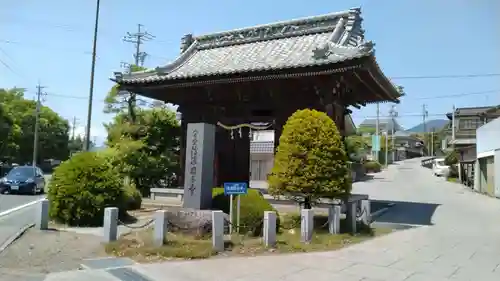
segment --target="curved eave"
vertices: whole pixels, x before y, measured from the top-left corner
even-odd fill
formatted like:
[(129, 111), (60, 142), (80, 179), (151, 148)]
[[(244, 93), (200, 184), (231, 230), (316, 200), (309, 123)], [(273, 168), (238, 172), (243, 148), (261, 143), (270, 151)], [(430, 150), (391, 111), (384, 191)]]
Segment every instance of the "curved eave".
[(282, 79), (306, 77), (324, 75), (328, 75), (350, 71), (364, 67), (366, 63), (366, 59), (370, 55), (360, 55), (358, 56), (346, 59), (340, 62), (319, 62), (313, 65), (301, 65), (287, 68), (273, 69), (261, 69), (242, 72), (220, 73), (215, 73), (208, 75), (183, 77), (181, 78), (163, 78), (159, 77), (154, 79), (145, 79), (141, 82), (135, 81), (122, 81), (116, 79), (110, 79), (125, 88), (143, 87), (152, 86), (162, 86), (168, 88), (183, 88), (187, 87), (208, 85), (215, 84), (225, 84)]
[(370, 75), (378, 86), (384, 93), (388, 98), (388, 102), (400, 103), (399, 98), (402, 96), (399, 90), (390, 80), (383, 72), (378, 64), (374, 55), (370, 56), (369, 68), (368, 70)]

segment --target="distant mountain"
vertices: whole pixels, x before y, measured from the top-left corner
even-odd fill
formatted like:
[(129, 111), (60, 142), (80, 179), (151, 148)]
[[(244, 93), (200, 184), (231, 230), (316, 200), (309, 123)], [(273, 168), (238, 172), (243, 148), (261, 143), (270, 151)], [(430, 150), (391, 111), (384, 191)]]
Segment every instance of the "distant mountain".
[[(425, 123), (426, 125), (426, 131), (429, 132), (436, 131), (436, 132), (440, 130), (446, 125), (449, 123), (449, 120), (441, 119), (437, 119), (435, 120), (430, 120)], [(422, 123), (407, 130), (406, 129), (407, 132), (416, 133), (423, 133), (424, 131), (424, 124)]]

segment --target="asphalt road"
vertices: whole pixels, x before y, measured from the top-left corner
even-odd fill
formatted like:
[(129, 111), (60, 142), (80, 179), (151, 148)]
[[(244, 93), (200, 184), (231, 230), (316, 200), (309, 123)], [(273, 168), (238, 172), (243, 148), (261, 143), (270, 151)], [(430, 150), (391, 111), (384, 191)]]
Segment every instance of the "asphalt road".
[(17, 195), (3, 194), (1, 195), (0, 196), (0, 213), (16, 207), (19, 206), (29, 203), (29, 202), (37, 200), (45, 196), (43, 195), (35, 195), (37, 196), (29, 195)]
[[(6, 216), (0, 217), (0, 246), (5, 242), (12, 236), (16, 234), (22, 228), (27, 225), (35, 222), (35, 213), (37, 209), (36, 204), (31, 206), (12, 213)], [(34, 195), (32, 198), (34, 199)]]
[[(16, 195), (4, 194), (0, 194), (0, 213), (7, 210), (26, 204), (32, 201), (34, 201), (43, 197), (45, 195), (39, 195), (35, 196), (31, 195)], [(47, 187), (49, 183), (49, 182), (51, 178), (51, 175), (45, 175), (46, 185)], [(46, 189), (45, 191), (47, 191), (47, 188)]]

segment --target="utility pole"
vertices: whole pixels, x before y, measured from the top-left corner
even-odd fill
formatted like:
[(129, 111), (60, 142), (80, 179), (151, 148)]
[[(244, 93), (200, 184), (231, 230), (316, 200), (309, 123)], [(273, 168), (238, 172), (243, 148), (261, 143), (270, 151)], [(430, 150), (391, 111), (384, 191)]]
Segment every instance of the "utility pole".
[(77, 120), (76, 116), (74, 116), (72, 122), (72, 133), (71, 140), (74, 140), (75, 138), (75, 131), (77, 124)]
[(142, 28), (145, 27), (141, 24), (136, 25), (138, 26), (137, 32), (133, 33), (127, 32), (122, 41), (134, 44), (135, 48), (135, 52), (134, 57), (136, 66), (143, 66), (145, 58), (146, 58), (148, 54), (146, 52), (142, 52), (140, 49), (142, 44), (146, 41), (147, 41), (151, 40), (155, 38), (155, 36), (146, 31), (143, 31)]
[(92, 114), (93, 97), (94, 83), (95, 70), (96, 58), (97, 44), (98, 32), (99, 20), (100, 4), (100, 0), (97, 0), (96, 5), (96, 10), (94, 27), (93, 44), (92, 58), (90, 78), (89, 96), (88, 107), (87, 119), (84, 148), (85, 151), (88, 151), (90, 147), (90, 133)]
[[(379, 130), (380, 114), (380, 106), (378, 102), (376, 104), (376, 133), (375, 131), (377, 141), (380, 148), (380, 134)], [(375, 154), (375, 160), (378, 161), (379, 159), (379, 151), (376, 151)]]
[(395, 128), (394, 128), (396, 121), (396, 119), (395, 119), (398, 115), (398, 113), (395, 105), (392, 105), (390, 110), (389, 113), (390, 117), (391, 115), (392, 125), (392, 132), (391, 136), (392, 140), (392, 160), (395, 161), (395, 138), (394, 136), (395, 132)]
[[(121, 39), (125, 42), (132, 43), (135, 47), (135, 51), (134, 56), (135, 66), (138, 67), (138, 66), (143, 67), (145, 59), (148, 54), (145, 52), (141, 51), (141, 45), (146, 41), (152, 40), (156, 37), (148, 32), (142, 30), (143, 25), (138, 23), (137, 28), (138, 26), (137, 32), (133, 33), (129, 32)], [(136, 104), (136, 94), (132, 92), (129, 92), (130, 96), (130, 100), (129, 104), (133, 109)], [(132, 72), (132, 65), (122, 63), (122, 66), (126, 65), (130, 70), (127, 72)]]
[(434, 156), (434, 130), (431, 131), (430, 147), (430, 151), (431, 157)]
[(452, 146), (453, 152), (455, 149), (455, 133), (456, 129), (455, 118), (455, 113), (456, 109), (454, 104), (453, 106), (452, 111), (452, 129)]
[(388, 142), (389, 134), (387, 129), (385, 132), (385, 166), (388, 167), (388, 146), (389, 146)]
[[(423, 122), (424, 140), (424, 147), (426, 147), (428, 143), (427, 139), (428, 135), (427, 134), (427, 130), (426, 119), (428, 115), (427, 106), (428, 105), (424, 104), (422, 106), (422, 114)], [(428, 152), (429, 154), (429, 149)]]
[(40, 124), (39, 123), (41, 106), (41, 102), (42, 96), (44, 93), (42, 91), (45, 87), (39, 84), (36, 86), (37, 90), (37, 97), (36, 101), (35, 120), (34, 137), (33, 150), (33, 154), (32, 165), (34, 168), (37, 164), (38, 151), (39, 137), (39, 128)]

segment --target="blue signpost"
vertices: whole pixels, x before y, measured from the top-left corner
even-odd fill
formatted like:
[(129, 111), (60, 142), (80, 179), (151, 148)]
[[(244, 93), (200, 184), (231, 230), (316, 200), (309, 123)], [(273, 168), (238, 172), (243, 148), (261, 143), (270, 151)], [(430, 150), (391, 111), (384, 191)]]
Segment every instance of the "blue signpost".
[(224, 191), (225, 195), (236, 195), (247, 194), (248, 190), (248, 186), (246, 182), (226, 182), (228, 183), (224, 183)]
[[(224, 183), (224, 191), (225, 195), (229, 195), (230, 197), (230, 215), (229, 213), (230, 219), (229, 232), (232, 233), (233, 215), (233, 196), (236, 195), (243, 195), (248, 193), (248, 184), (245, 182), (226, 182), (228, 183)], [(239, 234), (240, 216), (240, 196), (237, 196), (237, 231)]]

